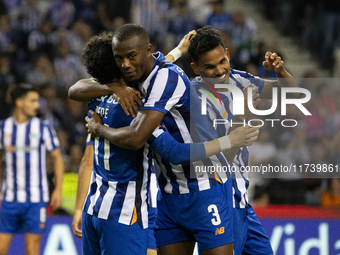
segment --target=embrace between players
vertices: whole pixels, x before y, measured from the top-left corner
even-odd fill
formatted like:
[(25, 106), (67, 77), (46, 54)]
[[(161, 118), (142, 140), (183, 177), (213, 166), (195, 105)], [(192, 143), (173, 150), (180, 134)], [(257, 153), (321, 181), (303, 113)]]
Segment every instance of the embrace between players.
[[(250, 113), (234, 116), (231, 105), (233, 95), (227, 90), (214, 90), (214, 84), (231, 84), (243, 89), (253, 86), (253, 103), (255, 108), (261, 98), (270, 98), (273, 86), (296, 86), (290, 74), (285, 70), (283, 61), (276, 53), (266, 52), (264, 67), (275, 72), (280, 81), (268, 81), (231, 68), (229, 64), (229, 51), (225, 48), (219, 31), (206, 26), (185, 36), (178, 46), (165, 57), (161, 52), (153, 53), (148, 34), (143, 27), (132, 24), (125, 24), (112, 33), (103, 33), (90, 39), (85, 48), (82, 57), (87, 70), (93, 78), (79, 81), (69, 89), (69, 97), (75, 100), (89, 101), (89, 115), (86, 119), (88, 131), (94, 139), (87, 147), (80, 169), (75, 213), (72, 225), (75, 234), (83, 239), (83, 254), (143, 254), (157, 252), (162, 255), (179, 254), (192, 254), (196, 241), (201, 254), (262, 254), (269, 255), (273, 253), (269, 240), (249, 203), (247, 191), (249, 184), (248, 178), (240, 170), (233, 173), (223, 172), (195, 171), (196, 167), (227, 166), (231, 164), (237, 168), (248, 165), (248, 147), (257, 139), (259, 128), (229, 126), (230, 120), (246, 120)], [(193, 61), (192, 68), (198, 76), (190, 82), (182, 70), (172, 63), (187, 50)], [(150, 193), (150, 177), (154, 166), (160, 192), (157, 196), (157, 216), (152, 218), (151, 205), (154, 197)], [(201, 113), (203, 95), (207, 98), (207, 116)], [(214, 127), (213, 122), (217, 117), (228, 120), (225, 124)], [(95, 112), (102, 118), (99, 122)]]

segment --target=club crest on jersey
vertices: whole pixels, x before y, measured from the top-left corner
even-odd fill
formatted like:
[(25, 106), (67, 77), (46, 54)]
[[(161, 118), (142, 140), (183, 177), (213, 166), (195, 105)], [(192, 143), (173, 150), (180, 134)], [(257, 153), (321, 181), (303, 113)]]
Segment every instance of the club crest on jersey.
[(40, 132), (36, 130), (34, 130), (30, 132), (29, 137), (31, 139), (39, 139), (40, 137)]

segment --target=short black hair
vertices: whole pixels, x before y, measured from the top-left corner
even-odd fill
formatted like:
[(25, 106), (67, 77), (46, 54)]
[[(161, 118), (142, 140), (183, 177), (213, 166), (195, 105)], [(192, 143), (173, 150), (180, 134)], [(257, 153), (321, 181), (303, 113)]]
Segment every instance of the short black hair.
[(109, 83), (116, 79), (121, 79), (121, 73), (117, 65), (116, 65), (112, 50), (112, 44), (113, 32), (103, 32), (98, 35), (91, 37), (85, 46), (81, 56), (82, 61), (86, 67), (87, 71), (95, 80), (101, 84)]
[(17, 99), (25, 97), (28, 93), (33, 91), (38, 93), (38, 91), (32, 86), (34, 85), (28, 84), (18, 84), (20, 85), (16, 85), (14, 89), (12, 90), (11, 95), (12, 102), (15, 106), (15, 103)]
[(113, 37), (117, 39), (119, 42), (123, 42), (135, 36), (138, 36), (142, 41), (143, 39), (145, 44), (150, 44), (150, 38), (148, 33), (146, 29), (140, 25), (129, 23), (130, 24), (125, 24), (121, 26), (114, 32)]
[(190, 45), (188, 51), (191, 57), (194, 62), (198, 62), (201, 55), (216, 48), (219, 44), (220, 45), (224, 48), (224, 43), (220, 31), (214, 29), (210, 26), (204, 26), (196, 31), (196, 35), (194, 36), (190, 42)]

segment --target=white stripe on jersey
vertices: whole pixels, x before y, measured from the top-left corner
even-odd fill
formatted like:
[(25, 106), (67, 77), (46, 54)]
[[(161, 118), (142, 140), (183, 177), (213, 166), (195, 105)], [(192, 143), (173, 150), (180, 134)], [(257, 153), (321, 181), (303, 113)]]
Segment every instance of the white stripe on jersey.
[[(30, 202), (35, 203), (39, 202), (40, 201), (39, 182), (39, 173), (38, 168), (39, 170), (39, 162), (35, 159), (39, 157), (39, 155), (38, 151), (32, 151), (30, 154), (30, 170), (31, 168), (30, 175), (30, 194), (31, 192)], [(39, 130), (40, 128), (40, 121), (37, 119), (32, 119), (31, 124), (31, 130)], [(30, 143), (31, 147), (38, 147), (39, 145), (39, 140), (37, 139), (30, 139)]]
[[(147, 160), (143, 160), (143, 180), (142, 184), (141, 195), (140, 193), (142, 203), (141, 206), (142, 223), (144, 227), (148, 226), (148, 192), (147, 188), (148, 186), (148, 182), (150, 182), (149, 176), (149, 172), (148, 171), (150, 167), (149, 163)], [(143, 158), (148, 158), (149, 150), (149, 145), (147, 144), (145, 144), (145, 148), (143, 152)]]
[(152, 208), (156, 208), (157, 206), (157, 195), (158, 191), (157, 182), (157, 178), (155, 173), (151, 173), (150, 180), (150, 191), (149, 204)]
[[(17, 186), (17, 202), (21, 203), (26, 202), (26, 163), (25, 150), (18, 150), (16, 153), (16, 166), (17, 174), (16, 178)], [(22, 124), (18, 124), (17, 126), (16, 147), (19, 148), (25, 148), (26, 128), (26, 124), (24, 123)]]
[[(6, 195), (4, 198), (5, 201), (12, 202), (14, 201), (14, 185), (15, 179), (14, 181), (13, 157), (13, 153), (5, 153), (6, 169)], [(11, 119), (6, 120), (4, 124), (4, 144), (6, 148), (6, 144), (7, 145), (11, 146), (12, 142), (11, 143), (12, 137), (13, 136), (6, 136), (6, 134), (13, 134), (13, 118), (9, 118)]]
[(183, 139), (184, 143), (193, 143), (192, 139), (190, 135), (190, 133), (186, 125), (185, 121), (178, 110), (174, 107), (170, 110), (170, 112), (172, 116), (175, 121), (179, 131), (180, 131), (182, 139)]
[(108, 181), (109, 188), (108, 189), (104, 197), (103, 198), (102, 204), (98, 213), (98, 218), (106, 219), (108, 218), (111, 207), (112, 202), (114, 197), (116, 193), (116, 190), (117, 182)]
[(99, 151), (98, 149), (99, 145), (99, 139), (100, 139), (99, 137), (95, 137), (94, 146), (94, 152), (96, 164), (99, 166), (99, 161), (98, 157)]
[(135, 202), (136, 196), (136, 182), (134, 181), (129, 181), (125, 195), (124, 201), (121, 212), (119, 218), (118, 222), (126, 225), (130, 225), (131, 221), (134, 211)]
[(95, 194), (91, 196), (90, 201), (91, 203), (88, 209), (87, 213), (91, 215), (93, 214), (93, 207), (95, 204), (97, 200), (100, 195), (99, 187), (100, 189), (102, 182), (102, 177), (98, 175), (94, 174), (93, 175), (91, 181), (91, 185), (94, 182), (96, 182), (97, 186)]
[(171, 167), (172, 167), (172, 171), (176, 176), (176, 182), (178, 183), (179, 187), (179, 193), (181, 194), (185, 194), (190, 193), (190, 191), (187, 184), (187, 180), (184, 175), (183, 168), (182, 169), (181, 165), (174, 165), (170, 163)]
[[(186, 87), (184, 83), (184, 82), (180, 76), (176, 76), (178, 77), (177, 85), (174, 90), (173, 95), (175, 95), (176, 96), (172, 96), (167, 102), (165, 109), (169, 111), (176, 103), (177, 108), (178, 107), (182, 105), (180, 104), (178, 104), (178, 99), (182, 97), (182, 95), (184, 95), (186, 91)], [(162, 73), (162, 71), (167, 69), (162, 69), (159, 73)], [(156, 79), (156, 81), (158, 77), (161, 77), (158, 75)]]
[(46, 165), (46, 153), (45, 146), (43, 145), (41, 145), (42, 149), (41, 154), (41, 160), (42, 164), (41, 175), (42, 186), (43, 196), (43, 200), (44, 202), (48, 202), (49, 200), (49, 194), (47, 178)]
[(110, 142), (108, 140), (104, 139), (104, 156), (103, 158), (104, 162), (104, 166), (105, 170), (111, 171), (110, 170), (110, 165), (109, 161), (110, 155)]

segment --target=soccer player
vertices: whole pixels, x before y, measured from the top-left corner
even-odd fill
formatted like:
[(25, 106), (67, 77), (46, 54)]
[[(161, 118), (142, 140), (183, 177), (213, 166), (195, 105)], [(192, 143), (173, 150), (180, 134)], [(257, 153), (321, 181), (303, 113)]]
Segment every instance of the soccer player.
[[(190, 43), (189, 52), (193, 61), (191, 67), (198, 76), (191, 82), (200, 96), (205, 92), (201, 88), (211, 92), (216, 84), (227, 84), (236, 86), (241, 89), (245, 89), (249, 86), (253, 86), (260, 95), (260, 98), (271, 98), (272, 87), (284, 86), (297, 87), (291, 76), (284, 68), (284, 63), (276, 53), (267, 52), (263, 64), (266, 69), (274, 71), (280, 80), (263, 80), (248, 73), (232, 69), (229, 64), (230, 58), (228, 49), (225, 48), (220, 32), (208, 26), (197, 30), (197, 33)], [(249, 183), (248, 177), (241, 172), (239, 167), (248, 166), (249, 151), (247, 147), (235, 148), (226, 152), (228, 161), (233, 163), (233, 166), (238, 168), (236, 178), (233, 178), (234, 210), (234, 236), (235, 240), (234, 245), (235, 254), (254, 254), (269, 255), (273, 253), (269, 240), (253, 209), (249, 203), (247, 190)], [(230, 121), (241, 123), (248, 118), (248, 114), (233, 116), (231, 104), (233, 99), (230, 91), (223, 91), (219, 90), (219, 95), (223, 102), (224, 108), (220, 109), (216, 108), (213, 101), (208, 96), (210, 114), (207, 116), (217, 116), (228, 120), (228, 124), (224, 125), (219, 125), (217, 131), (220, 135), (224, 135), (232, 130), (236, 126), (230, 127)]]
[[(51, 154), (54, 167), (55, 177), (55, 188), (52, 194), (50, 203), (53, 210), (57, 209), (62, 203), (62, 186), (64, 166), (59, 147), (59, 142), (53, 128), (46, 122), (36, 117), (39, 106), (39, 94), (31, 85), (23, 84), (15, 88), (12, 92), (12, 99), (15, 106), (13, 115), (7, 119), (0, 122), (0, 150), (1, 158), (4, 159), (5, 173), (5, 177), (2, 188), (3, 200), (1, 204), (0, 219), (0, 254), (7, 254), (11, 242), (14, 234), (19, 233), (25, 233), (25, 250), (26, 254), (38, 255), (41, 237), (45, 230), (46, 222), (46, 205), (49, 201), (48, 184), (46, 170), (46, 150)], [(2, 171), (2, 162), (0, 165), (0, 174)]]
[[(105, 187), (105, 182), (114, 182), (116, 177), (122, 179), (122, 175), (128, 178), (132, 178), (131, 181), (135, 178), (135, 174), (132, 172), (124, 174), (124, 163), (133, 169), (133, 165), (138, 169), (143, 168), (148, 171), (151, 170), (147, 167), (148, 161), (141, 165), (130, 163), (136, 161), (134, 158), (135, 151), (129, 151), (129, 157), (123, 157), (125, 149), (119, 148), (101, 138), (97, 137), (95, 141), (95, 162), (106, 161), (107, 166), (116, 161), (119, 154), (121, 160), (120, 164), (115, 163), (116, 167), (122, 165), (121, 170), (109, 176), (108, 171), (104, 164), (94, 165), (94, 169), (95, 175), (101, 179), (101, 185), (97, 187), (96, 191), (90, 189), (87, 201), (85, 204), (83, 218), (89, 218), (88, 214), (93, 216), (91, 221), (96, 222), (90, 224), (83, 221), (83, 231), (79, 231), (81, 205), (85, 198), (84, 193), (84, 187), (81, 183), (78, 189), (75, 214), (73, 224), (74, 233), (78, 236), (84, 235), (84, 252), (91, 247), (98, 253), (105, 248), (106, 252), (111, 246), (116, 252), (123, 253), (127, 253), (136, 252), (137, 250), (129, 250), (137, 246), (135, 239), (138, 237), (140, 247), (138, 251), (141, 252), (146, 248), (141, 245), (146, 242), (141, 236), (145, 238), (145, 230), (143, 234), (139, 228), (133, 234), (128, 231), (123, 235), (124, 241), (128, 241), (131, 245), (127, 246), (122, 243), (118, 236), (113, 244), (112, 239), (104, 238), (104, 232), (111, 232), (118, 228), (129, 230), (131, 228), (110, 222), (105, 223), (105, 220), (117, 221), (112, 215), (100, 215), (101, 208), (109, 206), (111, 211), (115, 210), (119, 210), (119, 205), (111, 202), (110, 195)], [(104, 33), (96, 37), (93, 37), (86, 46), (83, 55), (84, 61), (89, 73), (102, 83), (107, 82), (113, 79), (114, 70), (114, 65), (107, 65), (103, 59), (107, 61), (111, 58), (107, 56), (111, 51), (109, 35)], [(90, 108), (95, 109), (98, 114), (103, 118), (104, 124), (112, 127), (128, 125), (132, 121), (131, 117), (126, 116), (122, 109), (112, 97), (105, 96), (94, 100), (90, 103)], [(186, 144), (179, 143), (168, 134), (168, 136), (160, 135), (161, 130), (157, 130), (149, 140), (150, 147), (156, 150), (162, 157), (175, 164), (174, 160), (179, 161), (186, 156), (188, 162), (190, 159), (190, 153), (188, 148), (186, 153), (181, 153), (181, 147)], [(87, 180), (88, 173), (83, 179), (83, 163), (82, 165), (79, 180), (89, 183)], [(205, 153), (209, 151), (208, 145), (215, 141), (204, 143)], [(124, 201), (133, 198), (133, 194), (127, 194)], [(96, 231), (90, 229), (91, 225), (101, 226), (100, 228), (96, 227)], [(219, 144), (215, 142), (213, 146), (215, 149), (219, 147)], [(101, 195), (97, 197), (94, 193), (101, 191)], [(96, 198), (88, 199), (92, 196), (102, 200), (99, 203)], [(242, 140), (244, 137), (239, 137), (235, 140)], [(124, 224), (119, 217), (118, 222)], [(98, 239), (103, 241), (98, 245)], [(121, 180), (120, 184), (123, 185), (125, 182)], [(161, 138), (165, 142), (158, 142)], [(169, 152), (175, 156), (168, 156)], [(142, 200), (145, 206), (145, 197)], [(93, 179), (91, 186), (95, 185)], [(145, 193), (144, 188), (140, 193)], [(231, 139), (233, 145), (235, 139)], [(105, 158), (105, 154), (111, 154)], [(141, 214), (137, 209), (137, 215)], [(135, 222), (126, 221), (130, 224)], [(146, 223), (142, 222), (144, 228)], [(189, 148), (189, 143), (185, 146)], [(104, 142), (104, 146), (100, 145)]]

